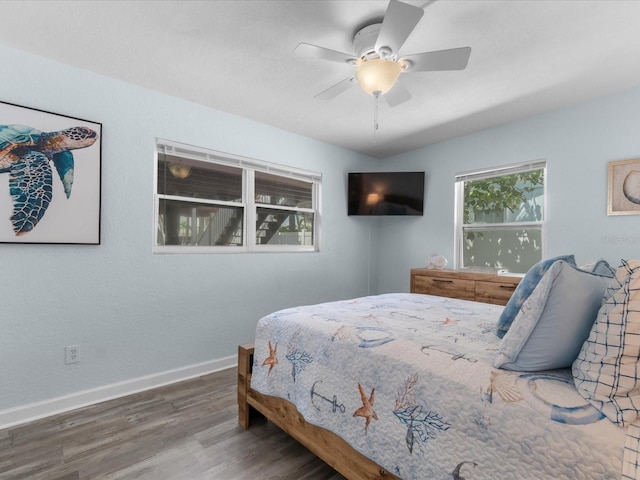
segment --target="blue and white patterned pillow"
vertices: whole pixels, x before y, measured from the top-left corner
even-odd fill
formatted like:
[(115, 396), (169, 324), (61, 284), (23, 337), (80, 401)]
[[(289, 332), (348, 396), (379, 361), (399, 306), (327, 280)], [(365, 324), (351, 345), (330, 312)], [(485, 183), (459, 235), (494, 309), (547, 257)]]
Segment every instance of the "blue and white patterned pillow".
[(621, 426), (628, 425), (640, 416), (640, 381), (637, 364), (640, 360), (640, 260), (623, 261), (605, 294), (605, 301), (600, 309), (587, 341), (583, 345), (572, 367), (574, 382), (580, 394), (597, 408), (613, 422)]
[(585, 271), (561, 260), (553, 263), (521, 308), (510, 328), (501, 341), (498, 354), (494, 360), (493, 367), (521, 371), (536, 371), (570, 367), (578, 354), (584, 342), (589, 335), (601, 305), (604, 293), (612, 278)]
[(496, 335), (501, 338), (506, 334), (524, 302), (526, 301), (549, 268), (557, 261), (562, 260), (576, 266), (574, 255), (564, 255), (541, 261), (531, 267), (517, 287), (502, 312), (500, 317), (497, 322)]

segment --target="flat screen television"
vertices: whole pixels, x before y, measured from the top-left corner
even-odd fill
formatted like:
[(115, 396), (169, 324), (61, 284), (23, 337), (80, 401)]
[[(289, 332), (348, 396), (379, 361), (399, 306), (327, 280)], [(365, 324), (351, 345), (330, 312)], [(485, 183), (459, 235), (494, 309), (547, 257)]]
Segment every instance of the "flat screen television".
[(348, 215), (423, 215), (425, 172), (349, 172), (348, 177)]

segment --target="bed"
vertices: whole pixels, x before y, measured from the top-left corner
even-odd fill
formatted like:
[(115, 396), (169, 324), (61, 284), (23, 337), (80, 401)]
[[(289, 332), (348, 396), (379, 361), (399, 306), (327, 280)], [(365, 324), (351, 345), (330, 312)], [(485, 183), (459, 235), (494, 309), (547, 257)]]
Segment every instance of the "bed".
[(259, 320), (254, 344), (239, 346), (238, 386), (239, 424), (248, 429), (253, 415), (261, 414), (294, 437), (348, 479), (460, 480), (603, 479), (637, 478), (624, 447), (630, 445), (628, 426), (620, 428), (576, 391), (570, 368), (520, 373), (493, 367), (502, 340), (495, 335), (496, 321), (502, 311), (502, 306), (419, 294), (387, 294), (280, 310)]

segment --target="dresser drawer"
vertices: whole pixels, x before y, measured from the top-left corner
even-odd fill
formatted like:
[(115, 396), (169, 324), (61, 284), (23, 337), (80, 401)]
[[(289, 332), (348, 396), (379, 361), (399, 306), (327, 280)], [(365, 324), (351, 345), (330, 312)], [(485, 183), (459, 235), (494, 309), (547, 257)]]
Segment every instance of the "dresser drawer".
[(475, 299), (477, 301), (499, 305), (506, 305), (514, 291), (517, 285), (517, 282), (509, 282), (475, 281)]
[(417, 268), (411, 270), (410, 289), (412, 293), (426, 294), (468, 300), (500, 305), (506, 305), (521, 279), (519, 276), (505, 276), (483, 272), (475, 272), (471, 270), (437, 269)]
[(455, 278), (439, 277), (432, 277), (419, 275), (415, 275), (413, 279), (413, 293), (434, 295), (469, 300), (474, 300), (475, 296), (475, 281)]

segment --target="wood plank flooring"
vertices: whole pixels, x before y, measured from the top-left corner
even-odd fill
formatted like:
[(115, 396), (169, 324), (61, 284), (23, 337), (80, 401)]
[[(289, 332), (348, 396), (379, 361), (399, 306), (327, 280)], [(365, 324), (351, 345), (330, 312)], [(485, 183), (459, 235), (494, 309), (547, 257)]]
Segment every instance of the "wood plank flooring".
[(0, 431), (0, 480), (84, 480), (88, 479), (201, 480), (345, 480), (341, 476), (273, 424), (258, 418), (249, 430), (243, 430), (237, 422), (236, 385), (237, 373), (234, 368), (172, 385), (102, 403)]

